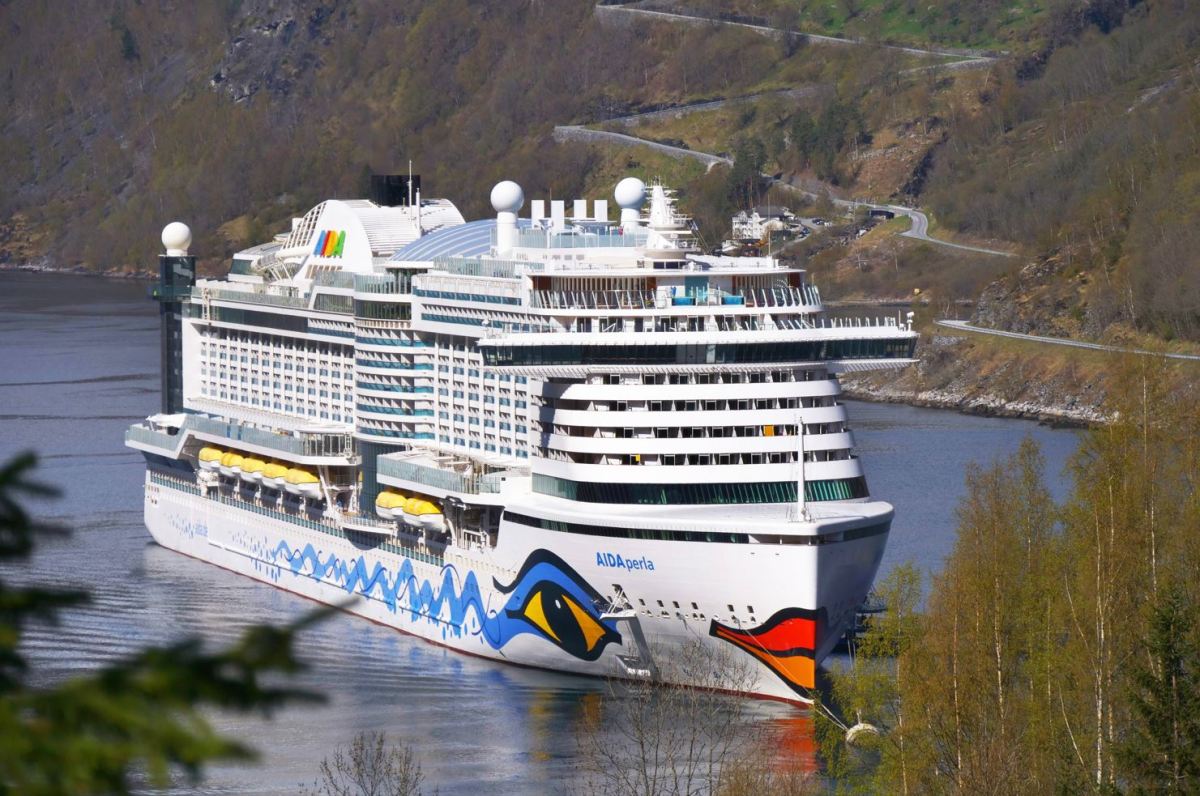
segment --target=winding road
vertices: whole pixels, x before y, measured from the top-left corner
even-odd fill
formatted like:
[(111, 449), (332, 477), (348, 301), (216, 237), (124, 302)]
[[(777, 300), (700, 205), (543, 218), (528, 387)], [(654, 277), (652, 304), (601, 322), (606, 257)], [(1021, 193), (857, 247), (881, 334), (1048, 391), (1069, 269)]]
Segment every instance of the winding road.
[[(791, 35), (816, 44), (876, 46), (912, 55), (959, 59), (951, 62), (902, 70), (906, 74), (935, 69), (958, 69), (988, 67), (998, 59), (993, 55), (878, 44), (856, 39), (828, 36), (728, 20), (719, 20), (679, 13), (650, 10), (620, 5), (598, 5), (595, 10), (598, 15), (618, 15), (690, 25), (720, 25), (736, 27), (769, 36)], [(717, 164), (733, 165), (731, 158), (651, 141), (627, 134), (592, 129), (582, 125), (554, 127), (554, 139), (560, 141), (602, 142), (646, 146), (673, 157), (697, 159), (709, 168)], [(962, 320), (936, 320), (934, 324), (948, 329), (1077, 348), (1199, 362), (1200, 355), (1167, 353), (978, 327)], [(1016, 253), (956, 243), (931, 237), (928, 233), (929, 217), (920, 210), (901, 206), (829, 197), (835, 206), (889, 211), (908, 218), (912, 225), (902, 236), (945, 247), (1001, 257), (1018, 257)], [(612, 123), (632, 126), (640, 122), (717, 109), (727, 104), (757, 100), (769, 94), (757, 94), (740, 97), (694, 103), (608, 120)], [(772, 185), (815, 199), (821, 197), (818, 193), (769, 176)], [(798, 97), (810, 96), (825, 87), (812, 87), (768, 93)]]
[(695, 27), (715, 25), (734, 27), (772, 37), (791, 36), (817, 44), (848, 46), (873, 46), (911, 55), (959, 59), (942, 66), (954, 69), (986, 67), (996, 60), (995, 56), (979, 53), (966, 53), (949, 50), (928, 49), (873, 42), (866, 40), (817, 34), (738, 21), (717, 19), (676, 12), (670, 12), (636, 8), (626, 5), (597, 5), (595, 11), (598, 16), (609, 15), (621, 15), (631, 18), (671, 22)]
[(1062, 338), (1033, 335), (974, 326), (969, 321), (953, 320), (935, 320), (935, 324), (942, 327), (956, 330), (1064, 346), (1118, 353), (1124, 353), (1191, 361), (1200, 361), (1200, 355), (1168, 353), (1078, 341)]
[[(644, 146), (671, 157), (697, 160), (709, 168), (717, 164), (732, 165), (734, 161), (727, 156), (701, 152), (637, 137), (630, 134), (596, 129), (583, 125), (561, 125), (554, 128), (553, 137), (557, 142), (606, 143), (627, 146)], [(929, 219), (925, 213), (917, 209), (897, 205), (879, 204), (857, 200), (830, 198), (835, 206), (849, 208), (865, 208), (888, 211), (911, 219), (911, 228), (900, 236), (950, 248), (1001, 257), (1017, 257), (1015, 253), (956, 243), (932, 237), (928, 235)], [(652, 115), (656, 118), (672, 113), (686, 114), (698, 110), (711, 110), (733, 102), (739, 102), (764, 95), (696, 103), (608, 120), (608, 123), (623, 123), (636, 119), (644, 119)], [(771, 181), (772, 187), (779, 187), (812, 199), (820, 199), (820, 194), (764, 174)]]
[[(623, 5), (596, 5), (596, 15), (622, 14), (632, 18), (660, 20), (690, 25), (720, 25), (737, 27), (770, 36), (790, 35), (825, 44), (878, 46), (912, 55), (961, 59), (953, 62), (906, 69), (904, 74), (936, 69), (987, 66), (998, 59), (990, 55), (872, 43), (863, 40), (828, 36), (727, 20), (717, 20), (686, 14), (635, 8)], [(732, 158), (641, 138), (627, 133), (596, 129), (586, 125), (562, 125), (554, 127), (553, 138), (559, 142), (605, 143), (627, 146), (644, 146), (673, 158), (698, 160), (710, 169), (717, 164), (733, 165)], [(641, 122), (680, 117), (692, 113), (716, 110), (727, 105), (752, 101), (769, 96), (783, 96), (795, 99), (811, 96), (830, 87), (818, 85), (686, 104), (609, 119), (605, 123), (631, 127)], [(945, 247), (1000, 257), (1017, 257), (1014, 253), (946, 241), (929, 236), (929, 217), (920, 210), (897, 205), (886, 205), (851, 199), (830, 198), (836, 206), (887, 211), (910, 219), (911, 227), (902, 236)], [(820, 198), (820, 194), (764, 174), (771, 184), (813, 199)]]

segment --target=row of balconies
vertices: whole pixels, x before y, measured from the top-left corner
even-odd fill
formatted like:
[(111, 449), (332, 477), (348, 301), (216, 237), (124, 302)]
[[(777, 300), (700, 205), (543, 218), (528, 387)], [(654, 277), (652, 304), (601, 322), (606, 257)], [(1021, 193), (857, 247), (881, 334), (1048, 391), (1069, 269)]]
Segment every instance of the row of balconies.
[(680, 291), (668, 286), (661, 286), (654, 290), (610, 290), (588, 291), (544, 290), (531, 291), (530, 306), (536, 309), (576, 310), (613, 309), (645, 310), (692, 306), (742, 306), (758, 308), (789, 307), (803, 307), (815, 312), (820, 309), (820, 297), (816, 286), (806, 285), (802, 287), (746, 288), (731, 292), (715, 288), (700, 288)]
[[(610, 454), (585, 453), (548, 448), (537, 448), (537, 458), (576, 464), (620, 466), (723, 466), (777, 464), (795, 464), (798, 459), (798, 451), (703, 453), (645, 454)], [(846, 461), (852, 458), (851, 450), (805, 451), (804, 462)]]

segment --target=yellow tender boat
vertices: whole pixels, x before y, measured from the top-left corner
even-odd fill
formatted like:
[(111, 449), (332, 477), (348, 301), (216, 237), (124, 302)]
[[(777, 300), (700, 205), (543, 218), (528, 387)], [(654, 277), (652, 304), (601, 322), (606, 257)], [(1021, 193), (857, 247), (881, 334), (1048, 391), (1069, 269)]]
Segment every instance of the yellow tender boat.
[(288, 468), (281, 464), (272, 462), (267, 464), (262, 471), (261, 482), (265, 486), (277, 489), (283, 489), (286, 483)]
[(434, 503), (422, 497), (416, 496), (410, 498), (405, 502), (403, 510), (403, 518), (408, 524), (431, 530), (441, 530), (444, 526), (444, 518), (440, 508)]
[(230, 451), (223, 454), (220, 460), (220, 474), (230, 477), (235, 477), (239, 475), (244, 458), (240, 453)]
[(250, 483), (258, 483), (261, 479), (264, 468), (268, 465), (265, 461), (252, 457), (242, 460), (240, 476), (243, 481)]
[(225, 452), (221, 450), (213, 447), (204, 447), (199, 451), (198, 460), (200, 467), (205, 470), (216, 470), (220, 465), (220, 461)]
[(404, 507), (408, 499), (406, 495), (390, 490), (385, 490), (378, 495), (375, 502), (376, 514), (383, 519), (401, 519)]
[(321, 493), (319, 478), (310, 471), (299, 468), (292, 468), (287, 471), (285, 488), (289, 493), (301, 495), (307, 497), (320, 497)]

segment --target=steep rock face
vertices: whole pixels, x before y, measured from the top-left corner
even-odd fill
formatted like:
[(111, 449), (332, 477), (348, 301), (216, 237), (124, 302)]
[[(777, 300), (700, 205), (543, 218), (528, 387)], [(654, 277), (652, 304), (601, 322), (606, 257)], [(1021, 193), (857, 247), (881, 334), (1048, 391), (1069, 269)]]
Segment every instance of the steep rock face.
[(1063, 277), (1062, 262), (1055, 259), (1040, 259), (1027, 265), (1015, 274), (991, 283), (981, 293), (971, 320), (979, 326), (1021, 333), (1054, 336), (1069, 336), (1079, 332), (1079, 321), (1071, 308), (1076, 304), (1071, 287)]
[(330, 44), (339, 24), (344, 27), (347, 21), (346, 2), (316, 2), (300, 0), (255, 0), (242, 5), (230, 31), (225, 51), (209, 81), (210, 87), (238, 103), (248, 101), (263, 89), (276, 98), (289, 95), (305, 76), (320, 64), (320, 48)]

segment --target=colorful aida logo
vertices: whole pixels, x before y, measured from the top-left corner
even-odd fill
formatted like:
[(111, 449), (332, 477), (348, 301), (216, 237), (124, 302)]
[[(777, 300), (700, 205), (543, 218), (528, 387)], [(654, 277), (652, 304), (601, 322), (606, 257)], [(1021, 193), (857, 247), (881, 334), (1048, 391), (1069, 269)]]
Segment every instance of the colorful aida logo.
[(346, 235), (346, 231), (322, 231), (317, 237), (316, 243), (313, 250), (314, 255), (330, 258), (341, 257), (343, 253), (343, 248)]

